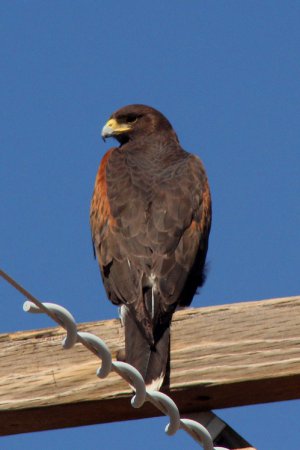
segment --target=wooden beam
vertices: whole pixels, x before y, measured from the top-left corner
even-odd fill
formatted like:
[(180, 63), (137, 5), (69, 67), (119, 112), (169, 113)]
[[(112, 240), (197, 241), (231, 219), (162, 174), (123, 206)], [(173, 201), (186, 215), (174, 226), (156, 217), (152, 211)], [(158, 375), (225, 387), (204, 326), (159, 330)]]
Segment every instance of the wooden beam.
[[(170, 385), (165, 390), (175, 401), (182, 414), (235, 406), (300, 398), (300, 296), (294, 297), (225, 305), (180, 311), (175, 314), (172, 326)], [(39, 330), (0, 335), (0, 435), (26, 432), (156, 416), (161, 414), (149, 402), (139, 409), (133, 409), (130, 405), (131, 391), (127, 384), (112, 372), (104, 381), (95, 376), (96, 369), (101, 362), (79, 343), (72, 350), (62, 350), (60, 343), (65, 331), (57, 328)], [(80, 324), (78, 330), (92, 332), (105, 340), (115, 357), (117, 351), (123, 347), (123, 331), (118, 320)]]

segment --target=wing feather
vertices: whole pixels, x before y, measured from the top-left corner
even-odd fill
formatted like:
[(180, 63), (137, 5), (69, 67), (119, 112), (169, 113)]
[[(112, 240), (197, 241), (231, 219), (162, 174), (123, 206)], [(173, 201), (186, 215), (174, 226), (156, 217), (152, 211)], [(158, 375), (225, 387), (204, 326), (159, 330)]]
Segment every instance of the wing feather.
[(206, 175), (201, 161), (196, 157), (182, 151), (182, 157), (162, 168), (157, 165), (146, 164), (142, 157), (136, 158), (117, 148), (108, 150), (101, 163), (96, 180), (91, 209), (91, 223), (93, 239), (103, 279), (109, 296), (114, 303), (131, 305), (140, 321), (145, 320), (145, 328), (155, 327), (144, 300), (146, 290), (151, 288), (151, 280), (155, 283), (157, 311), (155, 318), (156, 323), (161, 322), (163, 314), (171, 317), (177, 304), (189, 304), (198, 287), (204, 282), (204, 265), (207, 248), (211, 217), (210, 196)]

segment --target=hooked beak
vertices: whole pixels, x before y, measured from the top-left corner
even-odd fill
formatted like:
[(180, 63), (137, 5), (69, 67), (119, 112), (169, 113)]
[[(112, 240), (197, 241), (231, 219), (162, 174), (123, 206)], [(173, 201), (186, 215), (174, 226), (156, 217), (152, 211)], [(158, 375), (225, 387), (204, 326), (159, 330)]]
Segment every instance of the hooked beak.
[(112, 118), (107, 121), (107, 122), (102, 129), (101, 135), (105, 143), (106, 138), (117, 136), (124, 133), (125, 132), (129, 131), (131, 129), (129, 125), (127, 124), (122, 124), (118, 123), (116, 119)]

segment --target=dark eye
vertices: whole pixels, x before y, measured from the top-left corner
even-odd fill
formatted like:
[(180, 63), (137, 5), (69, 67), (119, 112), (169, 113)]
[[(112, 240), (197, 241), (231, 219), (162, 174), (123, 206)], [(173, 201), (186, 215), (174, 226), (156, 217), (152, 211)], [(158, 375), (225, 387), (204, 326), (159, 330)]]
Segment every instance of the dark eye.
[(132, 115), (126, 117), (126, 122), (128, 123), (132, 123), (136, 122), (138, 118), (136, 117), (138, 116)]

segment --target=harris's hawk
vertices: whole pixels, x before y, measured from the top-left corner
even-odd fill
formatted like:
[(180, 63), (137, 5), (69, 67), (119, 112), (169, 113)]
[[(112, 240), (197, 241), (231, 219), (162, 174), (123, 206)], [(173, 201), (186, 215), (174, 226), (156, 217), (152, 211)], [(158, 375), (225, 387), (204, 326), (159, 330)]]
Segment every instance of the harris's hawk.
[(169, 352), (170, 323), (176, 306), (189, 306), (198, 287), (203, 284), (205, 277), (205, 264), (211, 221), (211, 202), (209, 186), (204, 167), (199, 158), (182, 149), (175, 132), (166, 117), (155, 109), (144, 105), (128, 105), (113, 113), (102, 130), (102, 138), (115, 137), (120, 146), (111, 148), (102, 159), (96, 178), (90, 213), (90, 219), (93, 242), (106, 292), (112, 303), (121, 307), (121, 319), (125, 327), (125, 347), (126, 361), (136, 367), (144, 378), (148, 388), (159, 389), (164, 379)]

